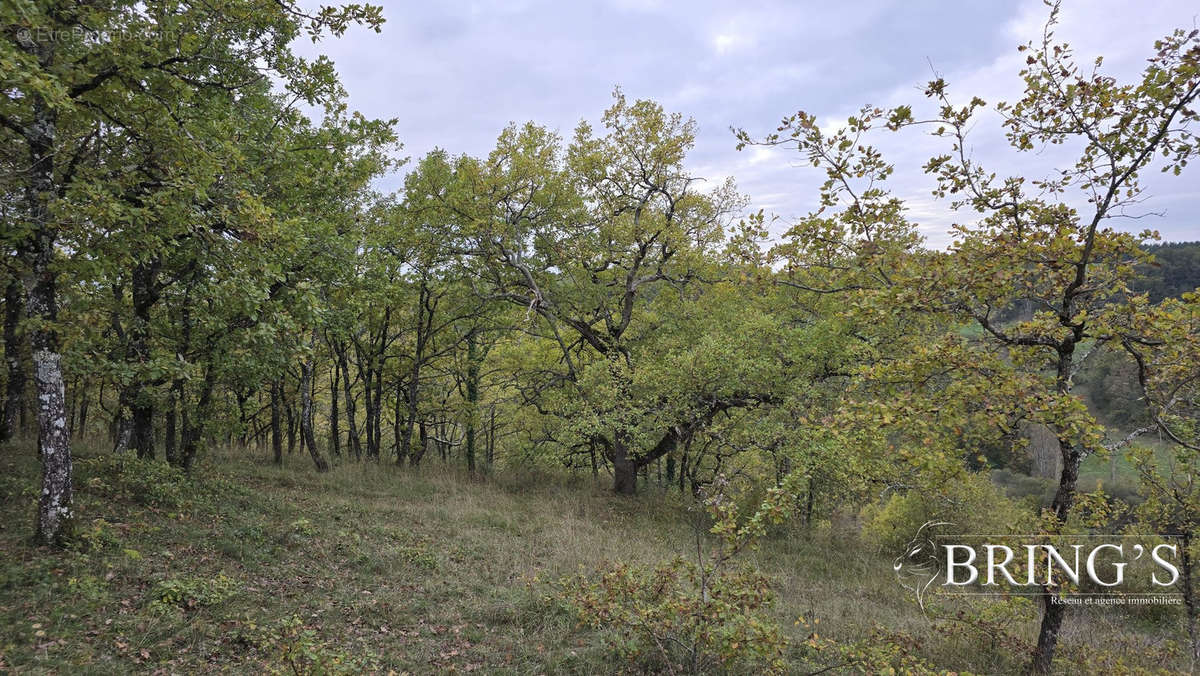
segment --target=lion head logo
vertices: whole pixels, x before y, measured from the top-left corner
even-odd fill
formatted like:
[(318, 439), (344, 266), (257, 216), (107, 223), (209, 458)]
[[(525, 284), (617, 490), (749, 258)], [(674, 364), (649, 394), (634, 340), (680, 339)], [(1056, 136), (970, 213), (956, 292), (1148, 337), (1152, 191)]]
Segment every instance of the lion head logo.
[(899, 582), (904, 588), (914, 592), (920, 606), (924, 611), (924, 598), (926, 590), (938, 577), (941, 571), (937, 545), (933, 531), (939, 527), (953, 525), (947, 522), (938, 522), (930, 521), (922, 525), (914, 537), (906, 546), (902, 554), (895, 559), (893, 567)]

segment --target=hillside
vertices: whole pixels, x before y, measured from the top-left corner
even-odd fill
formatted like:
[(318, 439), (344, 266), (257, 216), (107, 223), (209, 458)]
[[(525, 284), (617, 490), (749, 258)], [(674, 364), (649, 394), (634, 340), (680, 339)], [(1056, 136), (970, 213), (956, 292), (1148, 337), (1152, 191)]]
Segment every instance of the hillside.
[[(321, 475), (295, 455), (278, 469), (259, 452), (229, 451), (199, 467), (192, 480), (170, 467), (81, 449), (77, 470), (77, 533), (61, 553), (30, 546), (28, 522), (32, 518), (37, 467), (33, 448), (28, 444), (5, 447), (0, 489), (0, 667), (18, 673), (190, 673), (199, 672), (362, 673), (616, 673), (657, 669), (652, 657), (623, 662), (606, 644), (620, 633), (582, 629), (557, 597), (556, 580), (615, 560), (650, 563), (695, 551), (684, 503), (674, 493), (627, 498), (562, 477), (530, 476), (522, 484), (470, 477), (434, 463), (418, 472), (371, 464), (348, 464)], [(919, 659), (936, 668), (989, 673), (1022, 669), (1037, 620), (1032, 604), (974, 606), (981, 619), (963, 620), (949, 604), (933, 612), (947, 621), (927, 620), (891, 575), (890, 560), (856, 542), (852, 520), (838, 517), (838, 524), (776, 532), (752, 558), (769, 575), (780, 598), (772, 611), (789, 635), (788, 657), (794, 671), (851, 671), (866, 658), (917, 668)], [(1162, 628), (1181, 626), (1177, 618), (1139, 617), (1112, 609), (1072, 615), (1064, 633), (1064, 658), (1101, 666), (1167, 667), (1174, 653)]]

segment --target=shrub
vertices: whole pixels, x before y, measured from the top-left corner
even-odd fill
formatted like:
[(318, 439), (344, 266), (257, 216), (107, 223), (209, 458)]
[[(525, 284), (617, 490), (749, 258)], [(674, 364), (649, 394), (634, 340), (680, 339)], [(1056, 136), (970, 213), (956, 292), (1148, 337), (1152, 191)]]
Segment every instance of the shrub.
[(763, 613), (774, 601), (765, 576), (747, 568), (712, 571), (680, 558), (649, 568), (612, 564), (595, 581), (583, 576), (561, 580), (559, 597), (573, 609), (584, 624), (594, 628), (616, 627), (620, 634), (610, 637), (610, 645), (625, 658), (659, 660), (671, 672), (706, 673), (718, 667), (727, 669), (736, 666), (761, 673), (782, 672), (784, 640), (778, 628)]
[(80, 552), (98, 552), (119, 546), (121, 542), (117, 536), (112, 524), (101, 518), (97, 518), (85, 527), (77, 525), (72, 531), (70, 538), (66, 544), (69, 549)]
[(958, 651), (966, 650), (970, 652), (957, 654), (955, 658), (985, 673), (1019, 673), (1026, 670), (1028, 658), (1035, 646), (1029, 641), (1033, 638), (1023, 625), (1033, 620), (1038, 614), (1037, 603), (1030, 599), (1017, 597), (998, 601), (982, 600), (940, 615), (932, 622), (931, 627), (944, 642), (945, 647), (957, 646)]
[(990, 479), (1001, 488), (1009, 498), (1016, 500), (1024, 500), (1037, 508), (1050, 506), (1056, 490), (1056, 483), (1053, 479), (1035, 477), (1005, 469), (995, 469), (990, 472)]
[(879, 627), (874, 628), (867, 639), (851, 642), (837, 642), (818, 634), (815, 619), (812, 623), (802, 618), (796, 622), (809, 631), (808, 636), (796, 646), (794, 658), (812, 674), (829, 673), (896, 674), (935, 674), (942, 673), (917, 656), (919, 641), (908, 635), (887, 631)]
[(132, 501), (138, 504), (155, 507), (176, 507), (184, 501), (185, 493), (189, 480), (182, 470), (157, 460), (142, 460), (130, 454), (108, 454), (81, 461), (79, 474), (86, 489), (117, 499)]
[(195, 577), (165, 580), (157, 584), (152, 593), (151, 608), (160, 611), (164, 611), (170, 608), (178, 608), (189, 610), (215, 605), (233, 596), (237, 587), (237, 581), (220, 572), (216, 577), (210, 578)]
[(756, 510), (743, 520), (736, 497), (728, 495), (729, 483), (718, 475), (696, 513), (697, 545), (707, 516), (712, 522), (708, 530), (718, 541), (706, 555), (698, 546), (695, 562), (677, 558), (648, 568), (614, 564), (591, 575), (560, 580), (557, 596), (587, 627), (616, 629), (616, 635), (610, 634), (609, 644), (623, 657), (656, 662), (657, 670), (678, 673), (708, 673), (714, 670), (746, 670), (752, 673), (782, 673), (787, 668), (783, 658), (787, 640), (766, 613), (775, 599), (766, 577), (746, 565), (734, 565), (734, 558), (741, 552), (755, 547), (769, 526), (783, 521), (793, 486), (771, 489)]
[(379, 666), (368, 658), (357, 658), (344, 651), (336, 649), (320, 639), (316, 630), (306, 625), (300, 617), (294, 615), (263, 628), (252, 621), (242, 622), (235, 639), (257, 649), (268, 662), (266, 672), (274, 674), (350, 674), (378, 672)]
[(913, 490), (903, 493), (894, 493), (885, 501), (869, 505), (862, 512), (863, 536), (866, 541), (886, 552), (900, 552), (925, 524), (932, 522), (946, 522), (945, 531), (967, 534), (995, 534), (1032, 532), (1034, 514), (1009, 498), (983, 474), (964, 473), (959, 480), (946, 483), (936, 489)]

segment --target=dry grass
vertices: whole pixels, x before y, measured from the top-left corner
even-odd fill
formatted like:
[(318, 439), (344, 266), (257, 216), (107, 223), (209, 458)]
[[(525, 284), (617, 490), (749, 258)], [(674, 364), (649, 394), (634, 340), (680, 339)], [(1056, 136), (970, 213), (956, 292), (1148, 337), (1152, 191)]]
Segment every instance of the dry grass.
[[(0, 667), (23, 673), (79, 672), (92, 673), (306, 670), (389, 672), (611, 673), (621, 664), (555, 600), (551, 581), (616, 560), (651, 563), (694, 551), (695, 543), (686, 501), (672, 492), (622, 499), (589, 482), (532, 474), (479, 480), (435, 463), (416, 472), (383, 464), (346, 464), (318, 476), (303, 457), (291, 456), (282, 468), (272, 466), (258, 453), (230, 449), (208, 459), (193, 480), (181, 481), (175, 501), (142, 494), (135, 476), (126, 487), (93, 463), (80, 463), (77, 510), (79, 538), (65, 553), (34, 549), (26, 541), (37, 462), (28, 444), (6, 448), (0, 460), (0, 551)], [(891, 576), (890, 557), (866, 549), (844, 526), (805, 530), (796, 527), (776, 533), (750, 559), (776, 579), (778, 620), (791, 634), (798, 672), (836, 663), (835, 656), (813, 656), (800, 648), (810, 629), (794, 621), (819, 619), (820, 633), (844, 642), (878, 641), (880, 626), (890, 640), (941, 668), (989, 673), (1018, 670), (1025, 664), (1024, 644), (1005, 642), (1000, 629), (1027, 643), (1037, 629), (1034, 614), (1004, 614), (1002, 606), (972, 608), (971, 617), (994, 615), (995, 624), (930, 620)], [(1169, 613), (1137, 617), (1112, 608), (1087, 616), (1076, 614), (1064, 633), (1065, 655), (1104, 654), (1112, 668), (1172, 666), (1165, 641), (1177, 639), (1178, 618)], [(181, 586), (183, 600), (163, 603), (164, 590)], [(231, 580), (233, 594), (221, 596), (221, 575)], [(938, 612), (953, 619), (960, 606), (945, 604)]]

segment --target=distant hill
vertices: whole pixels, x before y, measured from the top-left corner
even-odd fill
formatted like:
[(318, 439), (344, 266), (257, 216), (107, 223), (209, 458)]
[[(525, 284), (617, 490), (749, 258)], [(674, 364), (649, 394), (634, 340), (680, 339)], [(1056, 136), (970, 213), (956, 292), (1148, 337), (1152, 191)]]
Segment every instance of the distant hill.
[(1155, 256), (1155, 264), (1140, 266), (1139, 275), (1132, 285), (1134, 291), (1148, 293), (1151, 302), (1158, 302), (1167, 297), (1176, 297), (1200, 287), (1200, 242), (1170, 242), (1144, 247)]

